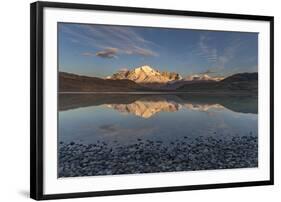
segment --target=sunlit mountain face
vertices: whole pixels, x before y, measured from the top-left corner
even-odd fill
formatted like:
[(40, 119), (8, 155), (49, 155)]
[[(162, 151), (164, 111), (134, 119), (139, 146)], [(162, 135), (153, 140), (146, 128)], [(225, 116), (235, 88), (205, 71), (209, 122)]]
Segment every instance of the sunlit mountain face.
[(153, 84), (155, 85), (173, 83), (181, 81), (181, 82), (186, 81), (219, 81), (225, 78), (220, 76), (218, 76), (214, 77), (207, 74), (194, 74), (190, 75), (185, 78), (182, 77), (179, 73), (166, 71), (162, 71), (162, 72), (154, 68), (149, 65), (145, 65), (138, 67), (134, 68), (131, 70), (126, 69), (122, 69), (115, 73), (111, 76), (107, 76), (106, 79), (110, 79), (119, 80), (125, 79), (133, 81), (140, 84), (146, 85)]
[(124, 79), (133, 81), (137, 83), (138, 84), (145, 86), (152, 86), (157, 87), (162, 86), (170, 82), (173, 82), (182, 80), (182, 76), (179, 74), (175, 72), (162, 71), (162, 72), (156, 69), (155, 69), (148, 65), (144, 65), (139, 67), (134, 68), (131, 70), (123, 69), (115, 73), (111, 76), (106, 77), (107, 79), (120, 80), (124, 80)]

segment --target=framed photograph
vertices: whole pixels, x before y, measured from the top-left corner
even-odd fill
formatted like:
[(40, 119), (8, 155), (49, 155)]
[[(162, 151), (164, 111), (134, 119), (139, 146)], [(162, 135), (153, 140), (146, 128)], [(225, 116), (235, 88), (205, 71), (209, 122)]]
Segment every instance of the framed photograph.
[(273, 185), (273, 92), (274, 38), (274, 17), (266, 16), (140, 8), (50, 2), (36, 2), (31, 5), (31, 198), (36, 200), (160, 192), (265, 185)]

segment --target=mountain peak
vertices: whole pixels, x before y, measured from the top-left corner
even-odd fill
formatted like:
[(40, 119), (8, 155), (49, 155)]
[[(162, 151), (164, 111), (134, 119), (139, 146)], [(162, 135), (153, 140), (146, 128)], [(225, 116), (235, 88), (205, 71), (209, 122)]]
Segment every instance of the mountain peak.
[(177, 73), (173, 72), (161, 72), (155, 69), (148, 65), (144, 65), (133, 69), (134, 70), (128, 71), (130, 70), (121, 72), (120, 71), (114, 74), (109, 78), (114, 79), (126, 79), (134, 81), (137, 83), (140, 83), (145, 85), (148, 84), (157, 84), (157, 83), (162, 85), (167, 83), (171, 81), (180, 80), (181, 76)]
[(140, 71), (141, 70), (146, 72), (157, 71), (155, 70), (150, 66), (148, 65), (144, 65), (142, 66), (141, 66), (137, 68), (135, 68), (135, 71)]
[(133, 70), (135, 73), (136, 74), (141, 76), (141, 74), (143, 74), (149, 77), (152, 76), (160, 75), (159, 71), (156, 70), (151, 67), (152, 66), (147, 65), (143, 65), (143, 66), (138, 67)]

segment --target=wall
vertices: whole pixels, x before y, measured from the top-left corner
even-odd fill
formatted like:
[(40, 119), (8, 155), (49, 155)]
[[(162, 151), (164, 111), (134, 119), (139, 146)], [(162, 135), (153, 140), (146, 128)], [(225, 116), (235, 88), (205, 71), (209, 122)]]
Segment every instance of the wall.
[[(1, 28), (0, 47), (1, 52), (0, 67), (1, 71), (0, 76), (0, 90), (1, 94), (0, 117), (0, 123), (2, 141), (0, 141), (0, 160), (1, 164), (0, 169), (0, 201), (15, 201), (19, 202), (28, 200), (29, 182), (29, 6), (30, 0), (1, 1), (0, 24)], [(275, 160), (275, 186), (224, 189), (197, 191), (137, 195), (125, 196), (103, 197), (93, 199), (96, 201), (113, 201), (117, 202), (134, 201), (194, 201), (226, 201), (230, 202), (235, 201), (277, 201), (277, 196), (281, 196), (280, 183), (280, 172), (281, 167), (280, 160), (281, 146), (279, 148), (281, 127), (279, 123), (281, 119), (281, 106), (277, 104), (281, 102), (281, 94), (279, 88), (281, 81), (277, 75), (281, 75), (279, 55), (281, 51), (280, 34), (281, 36), (281, 20), (280, 6), (277, 1), (263, 1), (257, 0), (253, 1), (237, 0), (214, 0), (210, 1), (196, 0), (184, 1), (176, 0), (170, 1), (152, 0), (136, 0), (132, 1), (120, 0), (110, 0), (105, 1), (99, 0), (88, 0), (80, 1), (76, 0), (77, 3), (108, 4), (125, 6), (148, 7), (190, 10), (220, 12), (239, 13), (265, 15), (275, 15), (275, 21), (275, 99)], [(77, 199), (77, 201), (92, 201), (92, 197), (87, 199)]]

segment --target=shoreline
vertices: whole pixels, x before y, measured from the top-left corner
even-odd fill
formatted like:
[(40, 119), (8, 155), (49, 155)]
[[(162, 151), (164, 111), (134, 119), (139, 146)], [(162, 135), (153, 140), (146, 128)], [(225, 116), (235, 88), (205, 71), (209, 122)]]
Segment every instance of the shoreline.
[(101, 142), (93, 144), (82, 144), (73, 142), (67, 143), (59, 142), (59, 160), (58, 177), (73, 177), (90, 176), (111, 175), (128, 174), (151, 173), (168, 172), (185, 171), (208, 170), (243, 168), (252, 168), (258, 166), (258, 136), (251, 136), (234, 137), (227, 139), (208, 137), (200, 137), (193, 139), (185, 137), (178, 141), (171, 142), (167, 145), (161, 141), (157, 141), (138, 139), (137, 143), (127, 145), (109, 146), (106, 142)]

